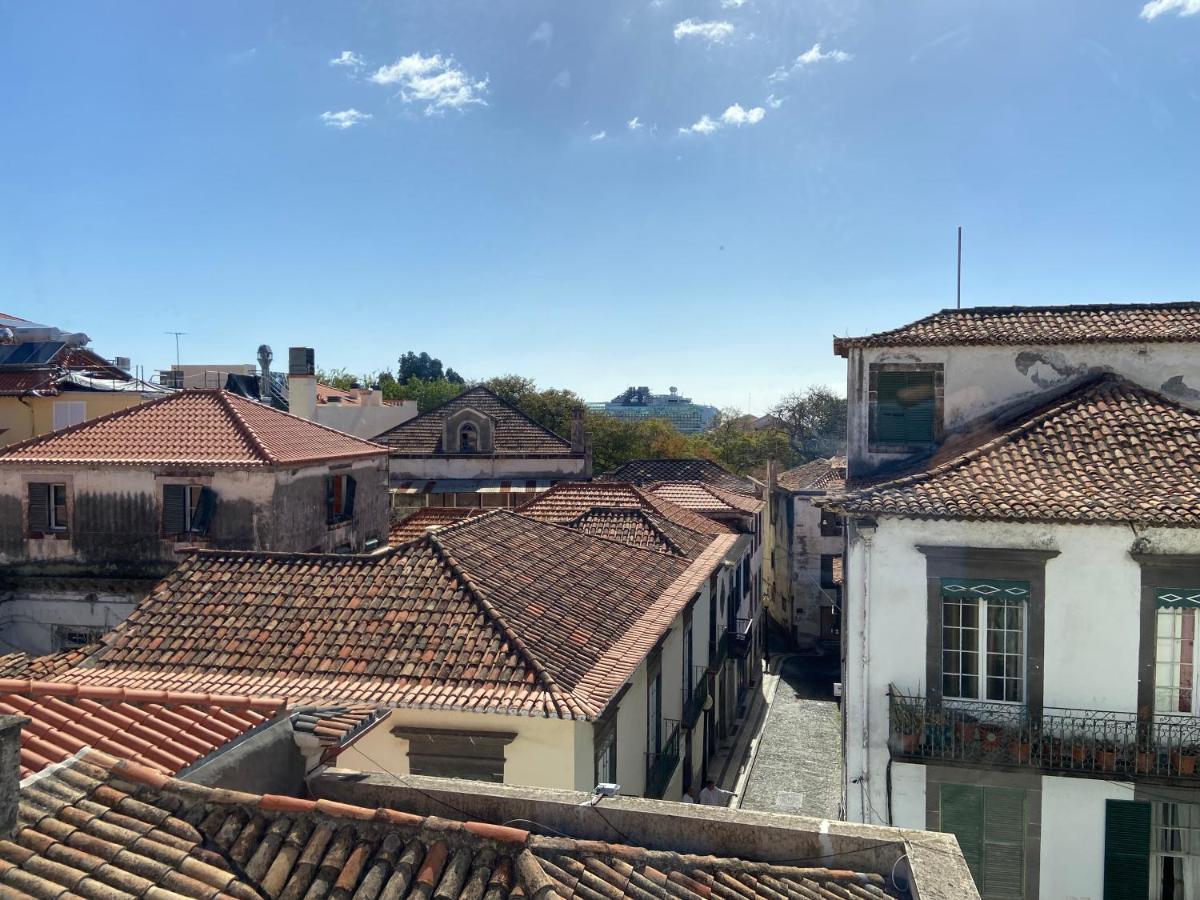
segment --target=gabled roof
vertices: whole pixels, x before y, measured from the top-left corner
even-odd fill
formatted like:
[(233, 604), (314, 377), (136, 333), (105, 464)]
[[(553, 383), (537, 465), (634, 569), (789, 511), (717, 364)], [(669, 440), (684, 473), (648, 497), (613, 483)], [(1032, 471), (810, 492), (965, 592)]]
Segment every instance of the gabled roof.
[(21, 731), (20, 765), (23, 777), (65, 760), (89, 746), (122, 756), (169, 774), (176, 774), (221, 747), (274, 717), (285, 705), (281, 699), (157, 691), (138, 691), (59, 682), (34, 681), (4, 678), (0, 680), (0, 715), (17, 715), (31, 718)]
[(76, 666), (99, 648), (99, 644), (93, 643), (83, 647), (42, 656), (32, 656), (23, 652), (17, 652), (0, 655), (0, 678), (8, 678), (42, 680), (53, 680), (56, 675)]
[(780, 473), (777, 477), (778, 486), (789, 491), (840, 491), (844, 488), (846, 473), (846, 457), (832, 457), (814, 460)]
[(729, 491), (755, 496), (758, 492), (752, 480), (729, 472), (713, 461), (702, 458), (682, 459), (649, 459), (631, 460), (600, 476), (598, 480), (622, 481), (640, 485), (663, 481), (694, 481), (719, 487)]
[(396, 546), (419, 539), (428, 531), (438, 529), (472, 516), (482, 515), (490, 510), (478, 507), (421, 507), (405, 518), (391, 523), (389, 530), (389, 546)]
[(0, 396), (22, 396), (34, 393), (41, 395), (54, 395), (60, 392), (60, 386), (70, 374), (95, 376), (92, 382), (93, 389), (102, 388), (106, 382), (115, 388), (132, 380), (129, 374), (117, 368), (89, 349), (73, 346), (63, 341), (30, 341), (16, 344), (0, 345)]
[(674, 480), (647, 484), (647, 489), (655, 496), (691, 510), (707, 515), (744, 515), (757, 513), (763, 508), (765, 501), (741, 493), (730, 491), (699, 481), (678, 481)]
[(494, 424), (493, 451), (488, 455), (503, 456), (571, 456), (572, 452), (570, 441), (543, 427), (523, 412), (503, 400), (485, 387), (478, 386), (469, 389), (448, 401), (377, 436), (375, 440), (388, 446), (394, 456), (427, 456), (444, 454), (443, 439), (444, 424), (447, 417), (463, 409), (473, 409), (491, 418)]
[(937, 346), (1082, 344), (1105, 343), (1200, 342), (1200, 302), (1045, 306), (1013, 306), (946, 309), (899, 328), (862, 337), (834, 338), (833, 348), (836, 354), (846, 357), (852, 348)]
[(672, 538), (670, 524), (641, 509), (596, 507), (581, 514), (566, 524), (570, 527), (596, 537), (600, 537), (675, 556), (684, 557), (691, 555), (681, 541)]
[(631, 484), (612, 481), (568, 482), (558, 484), (517, 508), (520, 513), (545, 521), (567, 524), (593, 508), (626, 508), (646, 510), (677, 526), (699, 534), (711, 536), (732, 533), (729, 527)]
[(721, 536), (692, 563), (498, 510), (425, 535), (421, 540), (370, 557), (197, 551), (176, 568), (104, 641), (104, 647), (63, 679), (93, 684), (277, 695), (293, 700), (374, 702), (402, 707), (443, 708), (569, 718), (597, 716), (718, 563), (734, 536)]
[(709, 900), (728, 896), (746, 900), (881, 898), (889, 896), (882, 875), (783, 865), (647, 849), (565, 837), (544, 838), (504, 825), (426, 817), (387, 808), (369, 809), (344, 803), (211, 788), (178, 780), (140, 765), (90, 749), (77, 760), (22, 785), (13, 839), (0, 842), (0, 893), (45, 897), (127, 897), (259, 900), (266, 896), (319, 900), (569, 900), (573, 897), (618, 900)]
[(283, 466), (383, 455), (386, 448), (220, 390), (194, 388), (86, 421), (77, 425), (11, 445), (0, 452), (0, 464), (190, 465), (235, 468)]
[(1011, 423), (978, 433), (972, 447), (935, 460), (923, 471), (828, 498), (823, 504), (850, 512), (916, 518), (1058, 522), (1065, 523), (1131, 523), (1144, 526), (1189, 527), (1200, 525), (1200, 413), (1113, 374), (1088, 380), (1069, 393)]

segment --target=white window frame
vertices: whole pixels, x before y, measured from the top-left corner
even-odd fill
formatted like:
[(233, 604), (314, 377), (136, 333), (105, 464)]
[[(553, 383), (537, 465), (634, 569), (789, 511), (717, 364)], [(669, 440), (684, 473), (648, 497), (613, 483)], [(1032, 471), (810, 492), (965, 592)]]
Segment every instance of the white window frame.
[(1200, 804), (1179, 803), (1168, 801), (1152, 801), (1151, 844), (1151, 885), (1150, 900), (1162, 900), (1162, 875), (1163, 859), (1174, 858), (1183, 860), (1184, 897), (1200, 896)]
[[(70, 517), (68, 493), (66, 483), (50, 483), (49, 491), (48, 530), (63, 532), (67, 531)], [(63, 511), (63, 518), (59, 520), (58, 511), (60, 505), (55, 501), (60, 493), (62, 498), (61, 506)]]
[[(1020, 697), (1016, 699), (994, 699), (987, 696), (988, 633), (988, 618), (989, 598), (973, 596), (948, 597), (943, 593), (941, 600), (942, 615), (940, 649), (942, 656), (942, 695), (944, 699), (975, 701), (1000, 704), (1023, 705), (1026, 701), (1028, 693), (1028, 637), (1029, 613), (1027, 600), (1006, 600), (998, 597), (1003, 606), (1016, 608), (1020, 611), (1021, 625), (1020, 630), (1021, 644), (1018, 656), (1020, 668)], [(962, 607), (971, 604), (977, 608), (977, 628), (965, 629), (960, 625), (956, 626), (960, 639), (960, 649), (952, 652), (961, 653), (972, 652), (976, 659), (976, 690), (974, 695), (954, 694), (945, 691), (945, 678), (947, 674), (956, 674), (961, 685), (963, 673), (947, 673), (945, 666), (945, 655), (948, 651), (946, 644), (946, 609), (948, 603), (957, 603)], [(964, 634), (973, 630), (976, 634), (974, 652), (962, 650)], [(1010, 633), (1009, 628), (999, 632), (1005, 634)]]
[(65, 401), (60, 401), (53, 402), (53, 430), (58, 431), (86, 421), (87, 417), (87, 409), (86, 402), (73, 400)]
[(195, 514), (199, 505), (205, 485), (189, 483), (185, 485), (184, 523), (185, 525), (185, 533), (191, 533), (193, 529), (193, 523)]
[[(1196, 715), (1200, 706), (1197, 699), (1198, 681), (1198, 664), (1200, 660), (1200, 611), (1193, 607), (1158, 607), (1155, 611), (1154, 684), (1154, 710), (1157, 715)], [(1191, 675), (1188, 685), (1184, 685), (1175, 677), (1184, 661), (1182, 657), (1183, 627), (1185, 616), (1190, 616), (1192, 623), (1192, 651), (1190, 663)], [(1179, 709), (1180, 694), (1185, 687), (1190, 691), (1191, 701), (1187, 710)], [(1172, 652), (1170, 659), (1164, 660), (1161, 654), (1165, 641), (1169, 642)], [(1172, 622), (1174, 634), (1163, 636), (1163, 625)], [(1165, 692), (1171, 692), (1171, 703), (1164, 705)], [(1164, 670), (1169, 676), (1165, 685), (1162, 676)]]

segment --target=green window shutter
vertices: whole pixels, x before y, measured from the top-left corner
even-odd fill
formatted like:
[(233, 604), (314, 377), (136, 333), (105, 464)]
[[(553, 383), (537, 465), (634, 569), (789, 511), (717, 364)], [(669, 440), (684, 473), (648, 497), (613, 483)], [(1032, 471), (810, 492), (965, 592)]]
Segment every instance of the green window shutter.
[(163, 534), (181, 534), (185, 529), (186, 486), (181, 484), (165, 484), (163, 488)]
[(934, 436), (935, 393), (934, 386), (934, 374), (930, 372), (878, 372), (876, 378), (875, 441), (882, 443), (909, 444), (932, 443)]
[(1025, 791), (1017, 788), (984, 788), (984, 801), (983, 896), (991, 900), (1018, 900), (1025, 896)]
[(1144, 900), (1149, 896), (1151, 828), (1151, 805), (1146, 802), (1109, 799), (1106, 803), (1103, 900)]
[(1030, 583), (1026, 581), (1019, 581), (1003, 579), (983, 579), (941, 578), (941, 588), (943, 597), (953, 598), (966, 597), (989, 599), (997, 598), (1008, 600), (1028, 600), (1030, 595)]
[(982, 885), (984, 850), (984, 798), (983, 789), (974, 785), (944, 784), (940, 787), (941, 831), (952, 834), (957, 838), (964, 857), (977, 885)]
[(1200, 588), (1157, 588), (1155, 594), (1156, 608), (1167, 608), (1191, 609), (1200, 607)]
[(43, 532), (49, 530), (50, 516), (50, 485), (46, 483), (36, 483), (30, 482), (28, 486), (28, 523), (30, 532)]
[(204, 535), (208, 532), (214, 512), (217, 497), (214, 491), (208, 487), (202, 487), (197, 507), (192, 519), (192, 531), (197, 534)]

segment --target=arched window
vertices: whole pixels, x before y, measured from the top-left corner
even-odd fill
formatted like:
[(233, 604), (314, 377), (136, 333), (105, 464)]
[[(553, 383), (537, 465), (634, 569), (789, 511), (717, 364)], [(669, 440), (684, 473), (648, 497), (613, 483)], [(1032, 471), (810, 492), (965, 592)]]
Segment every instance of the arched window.
[(478, 431), (475, 425), (471, 423), (465, 423), (460, 427), (459, 434), (459, 452), (464, 453), (477, 453), (479, 450), (479, 438)]

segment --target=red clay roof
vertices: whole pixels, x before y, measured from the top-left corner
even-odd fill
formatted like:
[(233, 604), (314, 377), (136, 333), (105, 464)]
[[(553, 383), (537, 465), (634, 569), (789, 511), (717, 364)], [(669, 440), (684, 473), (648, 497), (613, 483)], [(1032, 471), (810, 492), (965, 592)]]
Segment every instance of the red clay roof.
[(567, 524), (593, 508), (630, 508), (647, 510), (676, 525), (697, 533), (709, 536), (732, 533), (729, 527), (631, 484), (612, 481), (592, 482), (563, 482), (538, 495), (516, 509), (522, 514), (545, 521)]
[(1012, 424), (978, 434), (974, 448), (936, 459), (921, 472), (831, 497), (823, 504), (851, 512), (919, 518), (974, 519), (1076, 523), (1131, 523), (1148, 526), (1195, 527), (1200, 523), (1200, 413), (1111, 374), (1090, 381)]
[(418, 539), (431, 529), (435, 530), (468, 517), (484, 514), (490, 510), (477, 507), (421, 507), (405, 518), (391, 523), (389, 531), (389, 546), (396, 546)]
[(156, 691), (141, 691), (76, 684), (4, 678), (0, 680), (0, 714), (27, 716), (32, 720), (21, 731), (20, 763), (23, 777), (60, 762), (89, 746), (127, 758), (170, 774), (177, 773), (250, 730), (276, 716), (285, 703), (281, 699)]
[(679, 481), (698, 482), (719, 487), (729, 491), (755, 496), (757, 492), (754, 482), (748, 478), (731, 473), (712, 460), (701, 458), (685, 458), (681, 459), (661, 458), (632, 460), (602, 475), (599, 480), (627, 482), (642, 485), (664, 481)]
[(199, 389), (182, 391), (3, 448), (0, 452), (0, 464), (194, 465), (236, 468), (292, 465), (383, 455), (385, 448), (221, 390)]
[(561, 836), (546, 839), (521, 829), (484, 822), (459, 822), (384, 808), (371, 809), (325, 799), (313, 800), (211, 788), (181, 781), (141, 765), (91, 750), (69, 765), (50, 772), (20, 790), (16, 827), (10, 840), (0, 841), (0, 894), (42, 897), (125, 897), (260, 900), (265, 896), (318, 900), (570, 900), (574, 898), (702, 900), (779, 900), (787, 898), (878, 900), (890, 896), (880, 874), (792, 866), (640, 848)]
[(1200, 302), (1152, 303), (1020, 307), (1016, 306), (946, 309), (899, 328), (862, 337), (835, 338), (833, 345), (835, 354), (846, 357), (851, 348), (872, 347), (1081, 344), (1106, 343), (1200, 342)]
[(845, 486), (846, 466), (845, 457), (832, 457), (828, 459), (817, 459), (780, 473), (777, 478), (777, 486), (790, 491), (841, 491)]
[(448, 416), (466, 407), (489, 416), (493, 423), (493, 449), (488, 456), (539, 456), (564, 457), (573, 455), (570, 442), (537, 423), (522, 411), (504, 401), (488, 389), (478, 386), (467, 390), (450, 400), (377, 436), (376, 440), (387, 445), (395, 456), (427, 456), (444, 454), (443, 441), (444, 422)]
[[(690, 556), (707, 545), (708, 541), (695, 533), (680, 529), (674, 529), (664, 520), (642, 509), (594, 507), (566, 524), (570, 527), (592, 536), (605, 538), (650, 550), (682, 557)], [(679, 531), (692, 536), (694, 540), (680, 539)], [(677, 532), (673, 538), (671, 531)]]
[(700, 482), (678, 481), (666, 481), (649, 484), (646, 488), (655, 496), (702, 514), (711, 515), (726, 515), (755, 514), (763, 508), (764, 501), (742, 494), (724, 490), (713, 485)]
[(692, 563), (498, 510), (439, 530), (413, 543), (372, 556), (197, 552), (176, 569), (104, 641), (104, 648), (63, 679), (98, 684), (269, 694), (311, 701), (363, 701), (410, 707), (466, 709), (570, 718), (597, 716), (733, 543), (733, 535), (720, 536)]

